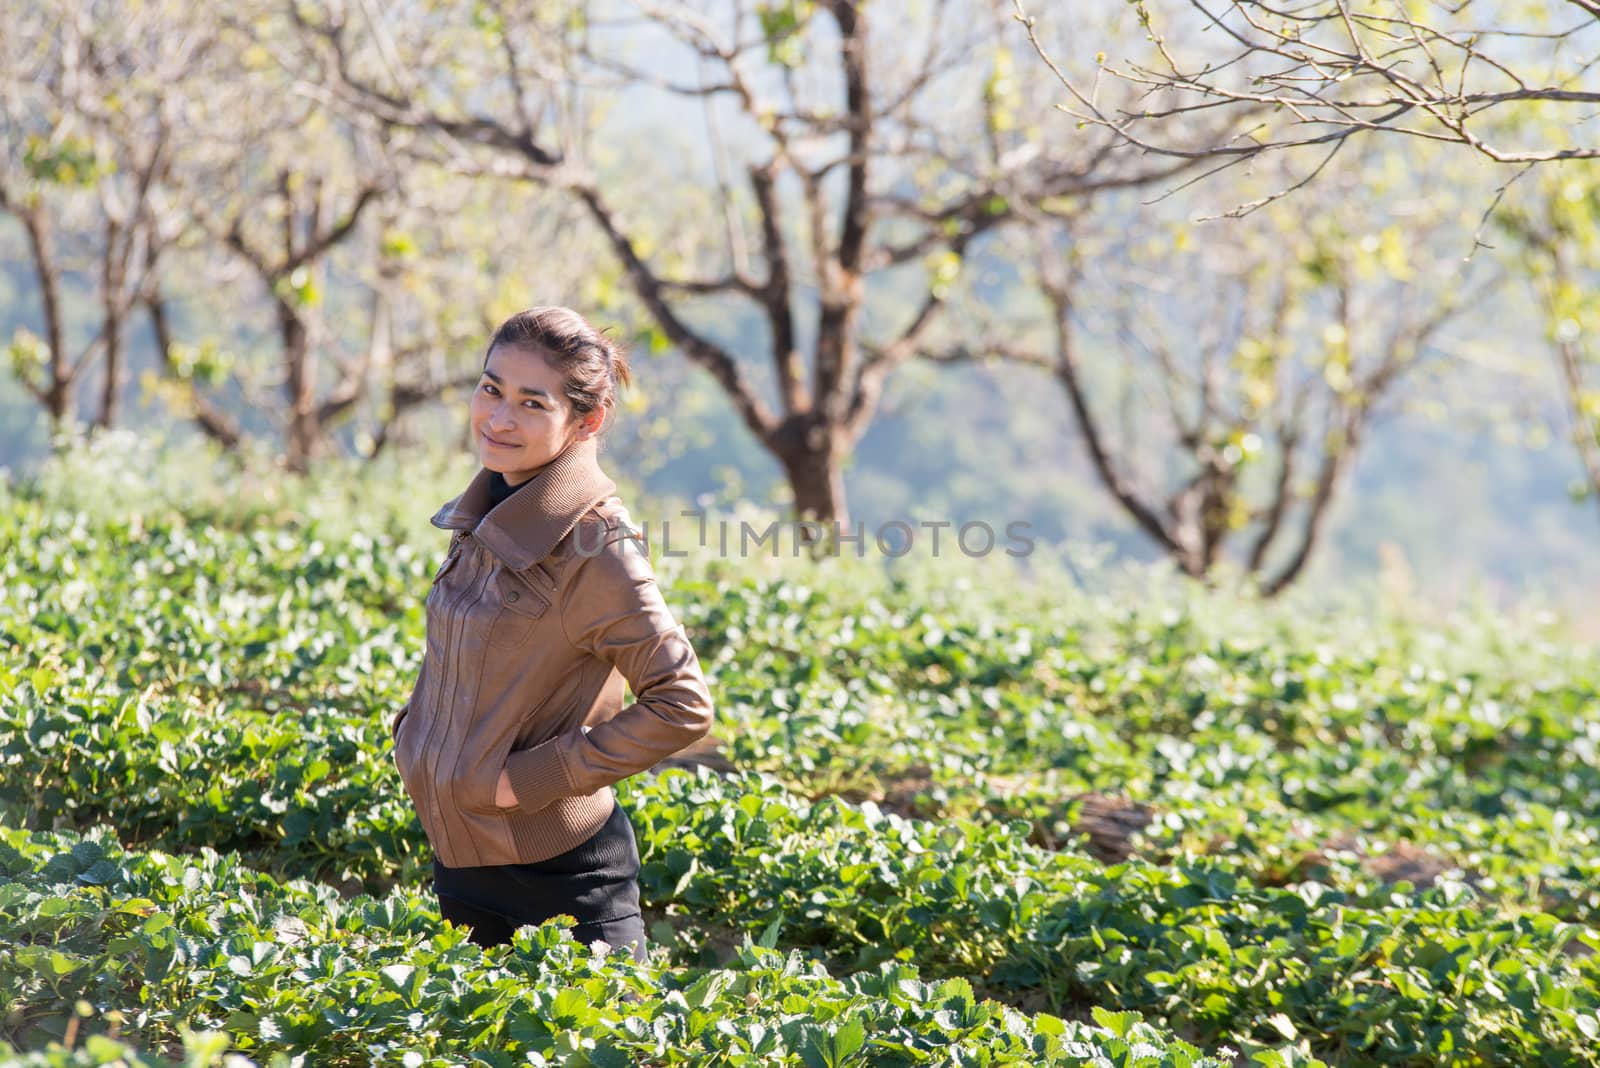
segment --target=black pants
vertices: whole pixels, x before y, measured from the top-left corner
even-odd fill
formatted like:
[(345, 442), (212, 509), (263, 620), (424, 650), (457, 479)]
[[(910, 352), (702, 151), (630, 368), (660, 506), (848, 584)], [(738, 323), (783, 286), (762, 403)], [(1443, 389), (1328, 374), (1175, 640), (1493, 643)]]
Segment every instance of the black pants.
[(632, 823), (618, 802), (604, 825), (588, 840), (555, 857), (532, 863), (451, 868), (434, 859), (434, 885), (443, 919), (472, 927), (471, 940), (482, 947), (508, 943), (513, 932), (524, 924), (538, 924), (559, 914), (572, 915), (578, 922), (570, 929), (575, 939), (586, 946), (597, 938), (613, 946), (629, 944), (636, 961), (645, 962), (645, 932), (640, 910), (638, 878), (640, 862)]

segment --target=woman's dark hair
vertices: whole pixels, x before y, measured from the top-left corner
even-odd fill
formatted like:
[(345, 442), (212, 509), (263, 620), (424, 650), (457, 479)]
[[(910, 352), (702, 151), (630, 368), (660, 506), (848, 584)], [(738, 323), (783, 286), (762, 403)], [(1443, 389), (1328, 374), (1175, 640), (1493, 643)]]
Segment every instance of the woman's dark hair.
[[(564, 393), (580, 416), (599, 408), (615, 408), (620, 388), (631, 383), (628, 359), (617, 344), (576, 312), (566, 307), (545, 306), (532, 308), (513, 315), (497, 328), (485, 351), (484, 365), (498, 345), (542, 354), (563, 376)], [(609, 417), (602, 429), (609, 429)]]

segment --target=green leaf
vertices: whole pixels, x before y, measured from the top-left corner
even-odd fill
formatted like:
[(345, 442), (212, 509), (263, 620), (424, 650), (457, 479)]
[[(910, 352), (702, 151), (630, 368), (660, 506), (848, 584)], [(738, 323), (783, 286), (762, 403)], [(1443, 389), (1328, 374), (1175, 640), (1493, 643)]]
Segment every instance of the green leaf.
[(380, 974), (390, 988), (404, 996), (415, 971), (414, 966), (402, 964), (391, 964), (380, 969)]
[(1142, 1020), (1140, 1013), (1130, 1011), (1114, 1012), (1099, 1006), (1091, 1006), (1091, 1016), (1097, 1025), (1116, 1037), (1127, 1038), (1129, 1029)]
[(860, 1016), (854, 1016), (844, 1023), (835, 1034), (833, 1040), (834, 1064), (841, 1063), (865, 1044), (865, 1030)]
[(583, 1025), (587, 1022), (593, 1011), (589, 1001), (583, 992), (568, 987), (557, 994), (552, 1003), (552, 1018), (570, 1027)]

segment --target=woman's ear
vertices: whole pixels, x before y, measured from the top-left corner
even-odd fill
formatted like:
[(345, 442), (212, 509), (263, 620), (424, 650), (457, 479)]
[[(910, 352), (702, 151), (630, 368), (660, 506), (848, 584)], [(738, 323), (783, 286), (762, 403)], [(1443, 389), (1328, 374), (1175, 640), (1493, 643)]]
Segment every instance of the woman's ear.
[(584, 414), (580, 419), (575, 440), (581, 441), (598, 434), (604, 423), (606, 412), (605, 408), (598, 408)]

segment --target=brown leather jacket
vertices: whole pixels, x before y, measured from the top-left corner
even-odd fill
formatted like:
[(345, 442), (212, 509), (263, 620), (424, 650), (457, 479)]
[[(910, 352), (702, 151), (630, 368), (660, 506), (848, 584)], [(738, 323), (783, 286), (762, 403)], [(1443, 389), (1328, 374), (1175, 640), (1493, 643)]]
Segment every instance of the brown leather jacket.
[[(426, 649), (412, 695), (392, 722), (395, 763), (437, 857), (449, 867), (535, 862), (569, 850), (595, 834), (615, 805), (611, 784), (650, 767), (709, 732), (714, 708), (694, 650), (658, 591), (644, 542), (597, 465), (593, 438), (573, 444), (491, 512), (488, 470), (482, 468), (460, 496), (441, 507), (431, 522), (455, 533), (426, 598)], [(505, 765), (518, 805), (502, 808), (495, 803), (496, 782)], [(622, 708), (624, 679), (637, 700)]]

